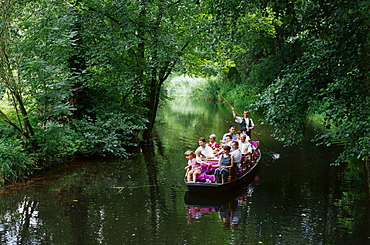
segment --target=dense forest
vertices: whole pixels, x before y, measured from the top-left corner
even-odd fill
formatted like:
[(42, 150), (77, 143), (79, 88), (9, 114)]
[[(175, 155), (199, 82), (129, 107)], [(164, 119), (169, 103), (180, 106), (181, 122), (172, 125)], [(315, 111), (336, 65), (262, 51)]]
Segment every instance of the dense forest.
[(365, 160), (370, 151), (370, 62), (370, 2), (362, 0), (348, 2), (343, 0), (284, 0), (280, 1), (258, 0), (253, 1), (217, 0), (135, 0), (127, 1), (107, 0), (0, 0), (0, 139), (0, 184), (80, 156), (103, 155), (127, 156), (127, 148), (142, 142), (151, 143), (157, 110), (161, 101), (167, 100), (166, 83), (171, 76), (185, 74), (209, 79), (203, 91), (203, 99), (217, 99), (216, 90), (239, 105), (251, 105), (264, 115), (264, 123), (272, 125), (275, 130), (274, 136), (288, 145), (297, 143), (303, 138), (308, 115), (315, 115), (327, 129), (313, 139), (319, 144), (343, 144), (344, 150), (337, 160), (337, 164), (354, 159)]

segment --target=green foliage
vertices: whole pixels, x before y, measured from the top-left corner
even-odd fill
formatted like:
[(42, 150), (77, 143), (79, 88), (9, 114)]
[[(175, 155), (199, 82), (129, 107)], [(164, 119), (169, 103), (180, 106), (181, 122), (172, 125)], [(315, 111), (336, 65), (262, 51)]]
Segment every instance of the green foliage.
[(199, 46), (194, 47), (186, 55), (185, 71), (197, 74), (208, 74), (215, 75), (218, 73), (224, 76), (210, 80), (207, 89), (208, 93), (203, 93), (203, 98), (212, 99), (220, 99), (217, 95), (216, 91), (220, 91), (225, 97), (236, 105), (241, 106), (250, 105), (255, 99), (255, 95), (269, 83), (279, 69), (274, 61), (266, 61), (259, 62), (258, 57), (268, 55), (266, 40), (274, 40), (276, 36), (276, 27), (281, 25), (281, 21), (276, 16), (272, 9), (268, 7), (257, 8), (251, 3), (246, 3), (238, 1), (212, 1), (203, 3), (209, 10), (207, 18), (199, 19), (201, 23), (200, 36), (204, 43), (194, 43)]
[(265, 108), (263, 112), (266, 116), (265, 123), (275, 126), (275, 132), (274, 136), (289, 145), (299, 142), (304, 137), (304, 133), (306, 122), (306, 115), (302, 108), (306, 108), (308, 103), (307, 101), (310, 88), (307, 84), (296, 84), (295, 76), (290, 76), (283, 79), (279, 79), (267, 89), (261, 97), (261, 100), (254, 104), (260, 107)]
[(365, 84), (358, 86), (354, 83), (355, 78), (346, 78), (340, 81), (336, 81), (328, 85), (327, 89), (323, 89), (321, 95), (323, 98), (323, 103), (320, 109), (320, 111), (324, 117), (324, 125), (332, 129), (328, 133), (318, 136), (316, 140), (328, 145), (336, 143), (346, 145), (346, 149), (340, 156), (336, 163), (345, 162), (355, 159), (365, 160), (365, 157), (370, 153), (370, 129), (368, 123), (370, 119), (370, 108), (368, 107), (370, 100), (368, 96), (364, 98), (364, 95), (368, 94), (370, 86)]
[[(120, 157), (124, 157), (128, 155), (126, 151), (125, 147), (130, 146), (137, 146), (138, 140), (134, 138), (138, 133), (144, 129), (145, 121), (134, 114), (122, 113), (121, 114), (115, 113), (106, 113), (93, 120), (87, 117), (82, 120), (76, 120), (72, 122), (77, 134), (70, 137), (73, 143), (82, 153), (90, 155), (96, 154), (101, 156), (112, 155)], [(80, 139), (81, 145), (76, 144), (76, 140)]]
[(273, 5), (276, 12), (282, 16), (283, 29), (277, 28), (277, 40), (280, 44), (268, 42), (271, 47), (272, 53), (261, 59), (269, 60), (271, 56), (275, 60), (280, 51), (272, 47), (281, 46), (283, 51), (288, 51), (278, 64), (282, 68), (275, 76), (274, 80), (260, 96), (260, 100), (256, 104), (266, 116), (265, 122), (275, 126), (275, 136), (287, 144), (294, 144), (300, 141), (305, 133), (306, 117), (308, 113), (321, 113), (324, 119), (323, 124), (330, 129), (330, 132), (317, 136), (316, 141), (328, 145), (338, 143), (346, 145), (345, 150), (335, 163), (346, 162), (354, 158), (363, 159), (370, 154), (369, 133), (369, 115), (368, 100), (370, 88), (368, 58), (368, 46), (369, 20), (365, 13), (369, 12), (369, 4), (362, 1), (353, 2), (350, 8), (343, 1), (336, 1), (329, 4), (319, 3), (311, 5), (306, 1), (287, 4)]
[[(212, 9), (209, 26), (216, 35), (212, 37), (220, 43), (212, 46), (213, 52), (204, 53), (199, 52), (197, 57), (204, 57), (203, 61), (211, 59), (216, 68), (221, 54), (232, 61), (226, 69), (217, 69), (222, 72), (222, 77), (208, 87), (217, 88), (228, 100), (239, 106), (247, 106), (259, 109), (265, 116), (264, 122), (273, 125), (275, 129), (274, 136), (278, 139), (284, 141), (286, 145), (296, 144), (304, 137), (308, 114), (318, 114), (322, 119), (322, 124), (331, 130), (318, 134), (315, 140), (320, 144), (344, 144), (346, 149), (337, 160), (336, 164), (355, 158), (363, 159), (370, 154), (369, 133), (369, 93), (370, 89), (369, 74), (369, 20), (366, 13), (369, 13), (369, 3), (365, 1), (354, 1), (350, 7), (343, 0), (329, 2), (295, 1), (258, 1), (241, 3), (232, 1), (225, 2), (221, 1), (209, 3)], [(214, 98), (212, 94), (208, 98)]]
[(69, 125), (49, 121), (43, 125), (45, 127), (37, 129), (36, 135), (39, 145), (38, 155), (39, 159), (42, 163), (41, 167), (45, 167), (62, 163), (66, 162), (75, 155), (82, 154), (85, 150), (85, 144), (84, 139), (79, 136)]
[(98, 1), (81, 1), (82, 5), (78, 8), (81, 28), (81, 44), (79, 48), (83, 50), (86, 63), (86, 70), (90, 76), (87, 85), (90, 90), (104, 91), (110, 95), (114, 102), (120, 101), (121, 105), (129, 109), (135, 107), (148, 119), (144, 136), (150, 139), (159, 101), (163, 98), (162, 85), (171, 73), (181, 62), (184, 55), (191, 45), (199, 42), (197, 23), (207, 18), (201, 12), (202, 8), (195, 8), (195, 1), (133, 1), (129, 2), (115, 1), (106, 2)]
[(22, 72), (22, 87), (30, 109), (36, 113), (35, 123), (42, 121), (45, 125), (51, 118), (55, 121), (58, 117), (71, 115), (71, 106), (67, 101), (71, 96), (71, 91), (74, 81), (72, 74), (67, 62), (71, 55), (75, 41), (75, 34), (72, 24), (76, 21), (72, 11), (60, 2), (56, 2), (51, 5), (41, 1), (40, 2), (26, 5), (22, 11), (26, 14), (32, 12), (36, 7), (36, 10), (30, 18), (26, 18), (19, 23), (19, 28), (23, 30), (22, 34), (18, 39), (14, 40), (14, 45), (22, 48), (18, 51), (22, 56), (20, 71)]
[[(99, 42), (106, 45), (93, 49), (96, 45), (92, 42), (83, 43), (82, 37), (88, 37), (93, 40), (111, 40), (119, 29), (112, 29), (113, 25), (101, 22), (104, 14), (96, 12), (98, 17), (91, 15), (84, 19), (83, 12), (89, 9), (76, 8), (75, 1), (17, 1), (7, 0), (2, 3), (1, 14), (7, 22), (3, 26), (1, 48), (1, 74), (0, 85), (1, 97), (8, 106), (1, 113), (5, 133), (0, 136), (3, 141), (10, 145), (22, 145), (24, 152), (19, 150), (19, 158), (26, 158), (25, 165), (19, 165), (15, 159), (16, 166), (28, 166), (31, 173), (32, 169), (28, 163), (33, 161), (41, 168), (62, 162), (80, 154), (116, 154), (121, 157), (127, 155), (123, 147), (130, 145), (130, 141), (144, 129), (144, 121), (141, 115), (148, 111), (141, 103), (146, 96), (144, 83), (134, 81), (135, 74), (128, 65), (132, 60), (119, 59), (118, 53), (123, 53), (127, 43), (122, 42), (125, 38), (119, 37), (115, 43), (107, 42)], [(12, 168), (3, 166), (5, 176), (15, 176), (22, 173)], [(88, 114), (90, 119), (77, 122), (76, 114), (81, 115)], [(134, 113), (127, 114), (125, 107), (131, 108)], [(96, 19), (96, 26), (89, 23)], [(82, 32), (82, 26), (87, 28)], [(132, 56), (126, 53), (126, 58)], [(99, 28), (104, 26), (108, 29)]]
[(31, 172), (30, 169), (34, 167), (33, 165), (34, 163), (32, 158), (27, 152), (21, 140), (15, 140), (6, 142), (2, 140), (0, 143), (0, 187), (6, 182), (15, 181), (21, 176), (27, 175)]

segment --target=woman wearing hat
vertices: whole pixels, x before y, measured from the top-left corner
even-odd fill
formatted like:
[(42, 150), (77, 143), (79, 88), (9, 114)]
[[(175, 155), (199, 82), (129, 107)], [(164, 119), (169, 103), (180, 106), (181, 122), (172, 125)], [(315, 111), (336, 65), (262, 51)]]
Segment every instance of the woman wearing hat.
[(215, 155), (218, 151), (219, 153), (220, 147), (219, 143), (216, 142), (216, 136), (215, 134), (211, 134), (209, 137), (209, 143), (206, 144), (210, 147), (211, 147)]

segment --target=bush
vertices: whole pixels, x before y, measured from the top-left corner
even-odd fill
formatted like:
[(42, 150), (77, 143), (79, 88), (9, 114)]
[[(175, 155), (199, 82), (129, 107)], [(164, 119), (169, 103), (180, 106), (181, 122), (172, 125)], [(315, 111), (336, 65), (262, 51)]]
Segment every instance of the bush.
[(80, 136), (71, 126), (67, 124), (63, 124), (52, 122), (47, 122), (43, 127), (38, 129), (37, 136), (37, 140), (39, 148), (38, 151), (38, 161), (43, 162), (42, 167), (46, 167), (59, 164), (67, 161), (72, 157), (78, 153), (83, 152), (86, 147), (83, 140)]
[(91, 155), (96, 154), (101, 156), (112, 155), (119, 157), (127, 157), (126, 146), (136, 146), (138, 141), (139, 140), (134, 139), (138, 133), (140, 131), (144, 129), (144, 121), (133, 114), (126, 114), (122, 113), (118, 114), (111, 113), (107, 113), (98, 117), (94, 121), (91, 117), (86, 117), (82, 120), (74, 121), (73, 125), (83, 145), (84, 153)]
[(0, 144), (0, 187), (6, 182), (15, 181), (21, 176), (31, 174), (34, 162), (32, 156), (30, 156), (22, 144), (20, 140), (17, 140), (12, 142), (7, 142), (1, 141)]

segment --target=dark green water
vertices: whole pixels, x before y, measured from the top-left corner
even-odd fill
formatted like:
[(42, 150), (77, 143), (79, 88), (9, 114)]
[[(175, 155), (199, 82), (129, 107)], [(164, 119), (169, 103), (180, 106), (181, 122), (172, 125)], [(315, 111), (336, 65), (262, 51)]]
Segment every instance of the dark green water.
[[(274, 161), (266, 149), (261, 146), (262, 153), (261, 168), (258, 181), (249, 186), (241, 196), (223, 205), (218, 203), (207, 208), (191, 203), (187, 205), (184, 200), (186, 188), (183, 182), (184, 168), (186, 161), (182, 154), (189, 149), (194, 150), (197, 146), (197, 139), (202, 136), (208, 138), (209, 134), (214, 133), (220, 138), (226, 132), (229, 125), (234, 125), (231, 112), (227, 105), (213, 102), (171, 101), (160, 111), (157, 124), (158, 137), (155, 146), (145, 148), (127, 160), (107, 159), (82, 160), (67, 166), (60, 166), (43, 175), (35, 176), (22, 183), (8, 186), (0, 191), (0, 244), (225, 244), (370, 244), (369, 206), (366, 187), (361, 174), (363, 170), (353, 165), (346, 169), (328, 166), (339, 155), (340, 147), (317, 147), (307, 139), (298, 146), (285, 148), (269, 136), (271, 129), (257, 124), (255, 131), (271, 151), (280, 153), (280, 159)], [(238, 224), (231, 226), (219, 217), (234, 216)], [(249, 115), (257, 122), (258, 116), (253, 114)], [(236, 108), (240, 111), (244, 108)]]

